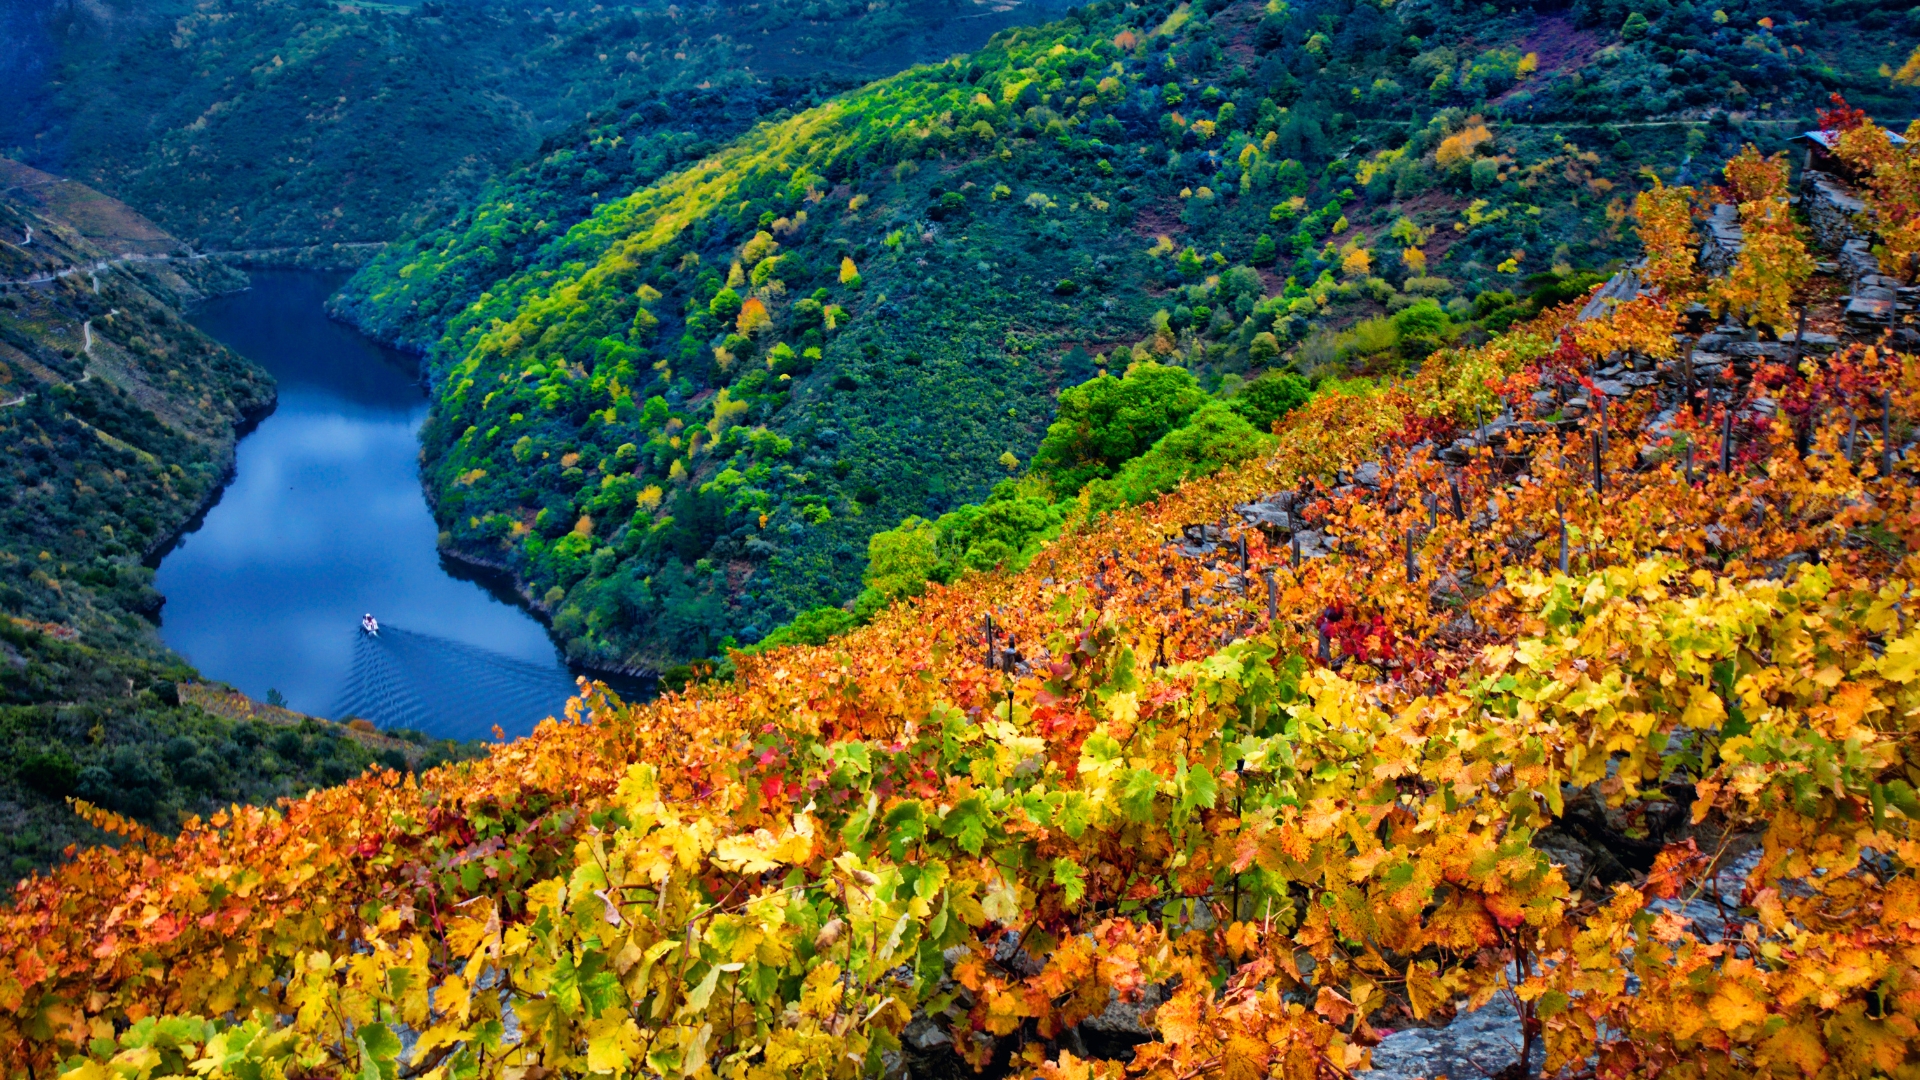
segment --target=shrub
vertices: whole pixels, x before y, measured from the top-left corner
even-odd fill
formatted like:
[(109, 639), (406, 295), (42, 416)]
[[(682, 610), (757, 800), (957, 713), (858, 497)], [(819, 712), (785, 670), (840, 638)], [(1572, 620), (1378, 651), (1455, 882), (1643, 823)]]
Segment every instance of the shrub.
[(1093, 479), (1110, 477), (1119, 466), (1149, 449), (1157, 440), (1192, 416), (1208, 399), (1186, 369), (1149, 362), (1134, 363), (1121, 378), (1105, 374), (1061, 393), (1056, 420), (1051, 424), (1033, 460), (1034, 471), (1048, 480), (1057, 496), (1075, 493)]
[(23, 785), (47, 795), (59, 798), (73, 793), (82, 770), (63, 749), (55, 749), (31, 751), (22, 755), (15, 764), (15, 775)]
[(1422, 359), (1442, 346), (1451, 335), (1452, 323), (1445, 309), (1432, 299), (1425, 299), (1402, 310), (1393, 317), (1399, 336), (1399, 350), (1404, 359), (1416, 361)]
[(721, 288), (708, 305), (709, 312), (718, 322), (725, 323), (734, 320), (742, 308), (742, 299), (733, 288)]
[(875, 533), (868, 540), (868, 564), (864, 577), (867, 586), (889, 600), (903, 596), (917, 595), (924, 591), (926, 579), (939, 561), (938, 546), (939, 532), (931, 522), (919, 517), (909, 517), (894, 529)]
[(1137, 505), (1177, 486), (1184, 481), (1209, 474), (1230, 463), (1242, 461), (1265, 452), (1273, 445), (1274, 437), (1260, 432), (1236, 410), (1224, 403), (1211, 403), (1194, 414), (1185, 426), (1165, 434), (1146, 454), (1124, 466), (1112, 483), (1127, 503)]
[(1062, 508), (1048, 501), (1036, 484), (1023, 491), (1020, 481), (1009, 479), (998, 484), (992, 496), (982, 504), (964, 506), (941, 517), (937, 523), (942, 558), (940, 576), (950, 580), (964, 570), (988, 571), (1003, 565), (1016, 570), (1024, 567), (1046, 537), (1052, 534), (1062, 521)]
[(1313, 397), (1311, 386), (1305, 378), (1293, 373), (1270, 372), (1247, 385), (1229, 402), (1229, 407), (1255, 430), (1261, 432), (1269, 431), (1278, 419), (1304, 404)]
[(834, 606), (820, 606), (801, 613), (791, 622), (777, 629), (745, 651), (755, 653), (792, 644), (820, 645), (855, 626), (857, 620), (853, 613)]

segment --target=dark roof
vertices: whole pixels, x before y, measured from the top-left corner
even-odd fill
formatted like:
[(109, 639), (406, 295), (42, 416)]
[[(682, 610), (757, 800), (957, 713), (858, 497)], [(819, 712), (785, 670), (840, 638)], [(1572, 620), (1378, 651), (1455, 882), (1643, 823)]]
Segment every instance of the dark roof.
[[(1831, 129), (1808, 131), (1794, 137), (1790, 141), (1806, 141), (1814, 143), (1829, 151), (1834, 149), (1839, 132)], [(1907, 141), (1903, 135), (1890, 129), (1882, 129), (1895, 146), (1905, 145)]]

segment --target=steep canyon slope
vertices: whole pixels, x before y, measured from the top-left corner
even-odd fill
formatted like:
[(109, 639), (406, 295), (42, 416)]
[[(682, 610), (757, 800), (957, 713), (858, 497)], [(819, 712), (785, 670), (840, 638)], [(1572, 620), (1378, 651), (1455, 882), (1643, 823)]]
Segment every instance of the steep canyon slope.
[[(1415, 2), (1089, 4), (1060, 23), (1005, 32), (979, 53), (903, 73), (750, 132), (718, 151), (606, 203), (562, 235), (518, 208), (543, 185), (529, 172), (463, 223), (398, 243), (360, 273), (336, 302), (344, 317), (429, 351), (437, 397), (426, 462), (450, 552), (513, 571), (577, 660), (616, 669), (658, 669), (766, 634), (804, 611), (853, 599), (873, 532), (976, 501), (1033, 457), (1062, 388), (1145, 357), (1186, 365), (1212, 387), (1280, 365), (1317, 373), (1393, 369), (1462, 334), (1499, 330), (1527, 311), (1513, 302), (1628, 256), (1627, 201), (1654, 176), (1685, 182), (1747, 140), (1780, 147), (1838, 89), (1880, 109), (1911, 110), (1914, 90), (1871, 65), (1903, 61), (1892, 9), (1820, 5), (1773, 11), (1666, 6), (1645, 15), (1604, 3), (1522, 10)], [(638, 117), (609, 115), (588, 132), (595, 153), (619, 149)]]
[[(612, 7), (575, 0), (535, 8), (499, 0), (404, 5), (316, 0), (133, 0), (101, 4), (24, 0), (9, 7), (13, 47), (0, 55), (0, 84), (13, 90), (0, 117), (0, 153), (85, 182), (125, 200), (201, 250), (250, 251), (264, 263), (293, 259), (350, 264), (374, 245), (457, 214), (490, 181), (541, 152), (542, 143), (596, 110), (643, 111), (657, 101), (674, 106), (649, 134), (684, 141), (731, 136), (759, 116), (800, 107), (921, 59), (971, 47), (999, 26), (1031, 17), (1029, 5), (1002, 5), (995, 14), (959, 0), (891, 0), (875, 3), (650, 4)], [(648, 168), (645, 154), (628, 167)]]
[(217, 494), (231, 467), (238, 428), (275, 402), (271, 377), (190, 326), (181, 308), (206, 294), (245, 286), (243, 276), (190, 250), (128, 207), (86, 187), (0, 158), (0, 875), (8, 879), (54, 860), (70, 842), (103, 838), (65, 804), (76, 796), (159, 828), (173, 828), (182, 812), (293, 794), (356, 774), (377, 756), (334, 731), (294, 730), (274, 750), (261, 746), (273, 731), (213, 715), (180, 700), (177, 685), (196, 674), (159, 642), (154, 623), (164, 599), (152, 588), (152, 560)]

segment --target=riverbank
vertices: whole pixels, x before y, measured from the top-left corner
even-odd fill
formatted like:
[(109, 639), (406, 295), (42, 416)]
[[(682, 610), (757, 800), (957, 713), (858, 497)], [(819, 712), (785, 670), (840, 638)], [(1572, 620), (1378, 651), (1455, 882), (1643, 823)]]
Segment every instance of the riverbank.
[(285, 728), (315, 727), (336, 737), (350, 739), (381, 755), (399, 755), (407, 769), (417, 769), (432, 751), (432, 740), (413, 741), (380, 731), (368, 720), (354, 719), (342, 722), (311, 716), (254, 699), (229, 686), (195, 681), (175, 683), (175, 691), (181, 703), (238, 723), (256, 723)]
[[(451, 546), (442, 541), (438, 549), (441, 557), (465, 568), (497, 595), (509, 596), (551, 632), (553, 611), (536, 597), (507, 564), (490, 560)], [(629, 695), (615, 681), (625, 685), (628, 690), (642, 688), (634, 684), (638, 681), (649, 694), (654, 683), (662, 677), (664, 672), (630, 666), (614, 666), (570, 657), (567, 664), (570, 668), (607, 682), (631, 701)], [(426, 491), (431, 506), (432, 491)]]
[(302, 731), (279, 751), (263, 750), (253, 727), (181, 702), (177, 686), (199, 676), (161, 640), (155, 625), (164, 602), (151, 564), (216, 503), (235, 468), (235, 445), (276, 406), (277, 389), (271, 376), (196, 329), (183, 314), (188, 305), (247, 287), (246, 276), (214, 260), (199, 258), (123, 205), (68, 180), (32, 178), (0, 194), (0, 282), (0, 327), (0, 422), (0, 607), (0, 883), (53, 862), (67, 846), (110, 839), (74, 813), (67, 800), (78, 798), (159, 830), (235, 802), (268, 802), (342, 779), (379, 760), (375, 750)]

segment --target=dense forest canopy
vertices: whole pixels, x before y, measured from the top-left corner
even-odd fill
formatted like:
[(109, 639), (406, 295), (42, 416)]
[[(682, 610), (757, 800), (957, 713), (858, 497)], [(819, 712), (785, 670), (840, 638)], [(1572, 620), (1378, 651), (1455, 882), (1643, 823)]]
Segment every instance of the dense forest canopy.
[[(996, 27), (1029, 15), (1024, 7), (984, 19), (948, 0), (893, 0), (871, 3), (646, 4), (611, 7), (574, 0), (534, 7), (497, 0), (435, 0), (409, 5), (298, 0), (147, 0), (97, 6), (30, 0), (9, 16), (21, 30), (5, 83), (18, 91), (0, 117), (0, 153), (120, 196), (204, 251), (322, 247), (312, 257), (351, 265), (372, 246), (459, 214), (490, 181), (521, 164), (591, 111), (645, 112), (649, 102), (670, 101), (674, 112), (650, 118), (647, 134), (689, 145), (736, 135), (755, 118), (812, 104), (868, 78), (978, 43)], [(660, 167), (648, 150), (634, 158), (630, 149), (604, 176), (626, 186), (651, 179)]]

